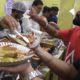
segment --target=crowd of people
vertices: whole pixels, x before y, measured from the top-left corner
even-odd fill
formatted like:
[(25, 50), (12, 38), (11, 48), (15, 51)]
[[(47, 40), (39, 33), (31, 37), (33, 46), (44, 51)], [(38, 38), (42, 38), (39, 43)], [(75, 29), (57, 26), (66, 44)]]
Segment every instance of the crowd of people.
[[(61, 60), (56, 58), (47, 52), (48, 51), (43, 50), (41, 46), (40, 45), (40, 41), (37, 41), (37, 43), (33, 45), (29, 45), (29, 48), (33, 50), (38, 57), (55, 73), (62, 79), (65, 80), (80, 80), (80, 75), (79, 71), (80, 65), (80, 47), (80, 39), (79, 41), (80, 33), (80, 11), (77, 12), (75, 18), (73, 19), (73, 23), (75, 26), (76, 27), (66, 30), (60, 30), (58, 27), (57, 23), (58, 19), (57, 16), (59, 9), (56, 7), (51, 7), (46, 6), (43, 8), (43, 3), (41, 0), (34, 0), (34, 1), (30, 10), (27, 10), (24, 4), (20, 2), (15, 2), (13, 5), (12, 9), (12, 13), (11, 15), (7, 15), (2, 18), (1, 17), (0, 24), (0, 32), (2, 32), (2, 34), (4, 34), (3, 31), (6, 29), (10, 30), (11, 32), (15, 30), (15, 29), (22, 33), (33, 32), (38, 36), (39, 36), (43, 33), (39, 34), (34, 30), (36, 30), (40, 31), (40, 28), (43, 28), (45, 31), (46, 32), (53, 37), (57, 38), (62, 39), (65, 44), (67, 47), (65, 55), (64, 61)], [(26, 76), (24, 80), (28, 80), (26, 79), (33, 80), (44, 80), (44, 76), (42, 74), (39, 70), (34, 70), (30, 62), (29, 62), (13, 67), (0, 67), (1, 72), (2, 71), (5, 71), (13, 73), (20, 73)], [(40, 15), (39, 14), (42, 9), (42, 7), (43, 9), (42, 13), (44, 14)], [(1, 37), (2, 37), (6, 35), (6, 34), (2, 36), (0, 33), (0, 38)]]

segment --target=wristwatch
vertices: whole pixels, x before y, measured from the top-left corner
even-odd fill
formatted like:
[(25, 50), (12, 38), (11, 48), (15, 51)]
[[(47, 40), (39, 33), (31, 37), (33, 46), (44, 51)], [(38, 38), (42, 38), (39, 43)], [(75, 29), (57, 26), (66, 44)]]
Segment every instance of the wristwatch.
[(31, 80), (36, 77), (43, 77), (42, 73), (38, 70), (34, 70), (36, 71), (33, 71), (27, 74), (27, 76), (28, 80)]

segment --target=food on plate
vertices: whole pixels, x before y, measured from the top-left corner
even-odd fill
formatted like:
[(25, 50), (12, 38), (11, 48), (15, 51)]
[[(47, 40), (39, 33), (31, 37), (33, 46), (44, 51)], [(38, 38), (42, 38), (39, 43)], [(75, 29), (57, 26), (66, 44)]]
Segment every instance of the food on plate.
[(33, 42), (35, 39), (34, 34), (30, 33), (32, 34), (28, 34), (26, 37), (29, 39), (30, 43), (34, 43)]
[(28, 51), (27, 53), (25, 52), (21, 52), (23, 51), (19, 50), (16, 48), (10, 45), (5, 45), (7, 46), (0, 46), (0, 62), (12, 62), (25, 58), (27, 56), (29, 56)]
[(26, 46), (26, 44), (22, 39), (21, 41), (20, 37), (18, 37), (10, 39), (13, 41), (11, 42), (16, 42), (16, 43)]
[[(28, 39), (31, 45), (37, 38), (34, 34), (35, 33), (30, 33), (26, 35), (22, 35), (25, 36), (27, 39), (28, 37)], [(24, 42), (25, 43), (21, 37), (17, 35), (16, 40), (18, 40), (19, 43), (22, 42), (20, 43)]]

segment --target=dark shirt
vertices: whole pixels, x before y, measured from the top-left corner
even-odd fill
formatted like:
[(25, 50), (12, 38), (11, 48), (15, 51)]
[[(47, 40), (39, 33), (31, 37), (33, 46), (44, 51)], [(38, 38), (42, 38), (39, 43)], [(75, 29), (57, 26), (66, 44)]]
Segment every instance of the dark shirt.
[(57, 23), (58, 19), (57, 16), (53, 16), (48, 18), (48, 22), (52, 22), (50, 21)]

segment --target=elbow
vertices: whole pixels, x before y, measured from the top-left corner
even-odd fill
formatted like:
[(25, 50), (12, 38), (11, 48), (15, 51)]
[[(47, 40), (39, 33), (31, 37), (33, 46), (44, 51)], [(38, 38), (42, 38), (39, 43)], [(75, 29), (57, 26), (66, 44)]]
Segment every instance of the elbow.
[(78, 71), (71, 65), (72, 66), (68, 69), (66, 74), (64, 78), (66, 79), (64, 80), (75, 80), (76, 76), (78, 75)]

